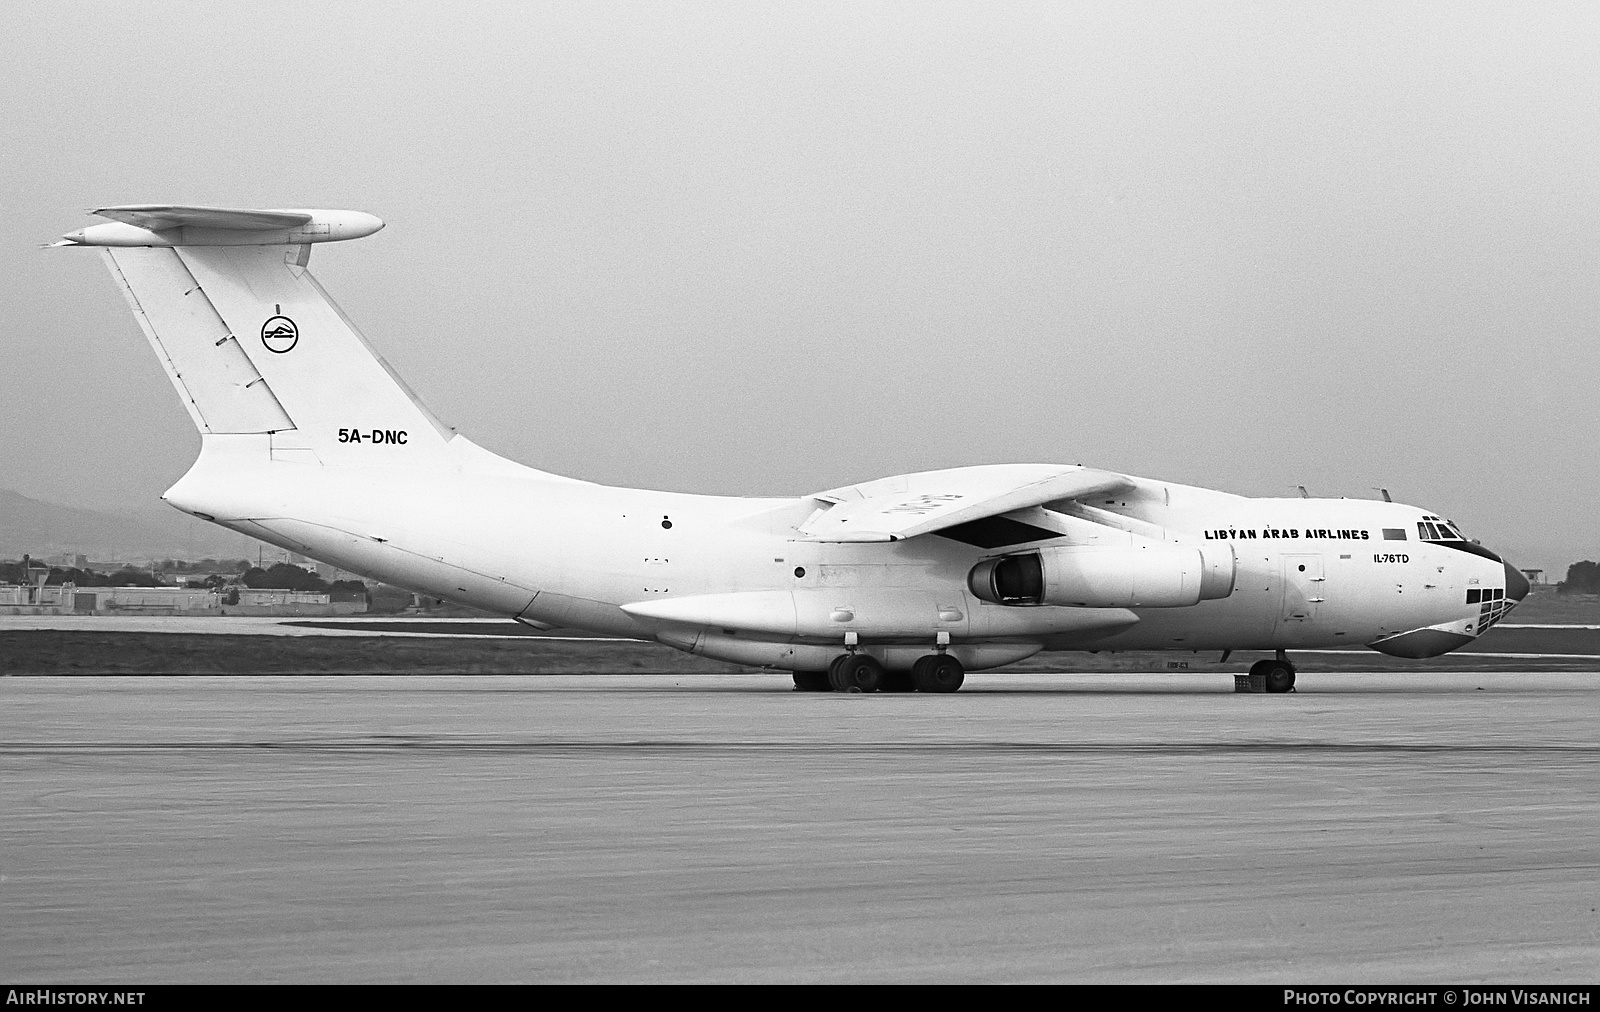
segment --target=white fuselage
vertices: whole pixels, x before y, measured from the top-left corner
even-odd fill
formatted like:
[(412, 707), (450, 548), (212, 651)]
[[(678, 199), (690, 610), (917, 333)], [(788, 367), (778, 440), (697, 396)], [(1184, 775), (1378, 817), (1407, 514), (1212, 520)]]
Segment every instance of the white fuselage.
[[(1482, 630), (1492, 589), (1504, 598), (1505, 566), (1488, 553), (1419, 540), (1420, 508), (1370, 500), (1256, 499), (1136, 478), (1132, 490), (1061, 509), (1093, 512), (1093, 530), (1123, 528), (1160, 541), (1233, 549), (1236, 564), (1232, 592), (1186, 608), (1096, 608), (992, 604), (973, 595), (967, 576), (981, 561), (1035, 546), (981, 547), (936, 534), (888, 543), (827, 543), (798, 538), (797, 529), (819, 504), (811, 498), (731, 498), (608, 487), (550, 476), (495, 457), (456, 437), (463, 465), (449, 472), (263, 462), (251, 436), (208, 437), (200, 461), (166, 496), (177, 507), (308, 556), (412, 590), (544, 626), (573, 627), (664, 642), (702, 654), (751, 664), (810, 669), (824, 667), (850, 635), (890, 666), (905, 665), (942, 637), (970, 668), (992, 667), (1043, 649), (1125, 650), (1272, 649), (1368, 644), (1409, 631), (1429, 629), (1468, 640)], [(1087, 525), (1066, 513), (1035, 507), (1012, 516), (1070, 539)], [(624, 610), (648, 601), (682, 602), (681, 617), (669, 620)]]

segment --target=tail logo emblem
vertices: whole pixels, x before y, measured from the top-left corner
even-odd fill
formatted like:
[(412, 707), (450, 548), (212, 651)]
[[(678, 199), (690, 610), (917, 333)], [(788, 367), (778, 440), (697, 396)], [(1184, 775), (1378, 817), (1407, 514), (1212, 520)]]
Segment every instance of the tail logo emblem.
[(264, 345), (271, 352), (281, 354), (292, 350), (298, 342), (298, 331), (295, 323), (290, 319), (281, 315), (277, 315), (264, 322), (260, 336)]

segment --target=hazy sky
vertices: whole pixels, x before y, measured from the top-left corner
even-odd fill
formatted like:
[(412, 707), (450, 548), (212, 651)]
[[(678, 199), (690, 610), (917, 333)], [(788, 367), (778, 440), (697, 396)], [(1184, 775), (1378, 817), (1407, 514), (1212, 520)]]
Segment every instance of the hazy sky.
[(1374, 495), (1371, 485), (1454, 518), (1518, 565), (1551, 569), (1600, 555), (1600, 395), (1600, 17), (1593, 5), (835, 4), (144, 4), (21, 4), (0, 39), (0, 319), (0, 487), (99, 508), (158, 496), (193, 460), (199, 440), (96, 252), (35, 248), (90, 221), (83, 208), (133, 202), (358, 208), (389, 225), (371, 239), (315, 248), (311, 269), (437, 414), (485, 446), (541, 468), (608, 483), (738, 494), (806, 492), (900, 471), (997, 461), (1075, 462), (1255, 495)]

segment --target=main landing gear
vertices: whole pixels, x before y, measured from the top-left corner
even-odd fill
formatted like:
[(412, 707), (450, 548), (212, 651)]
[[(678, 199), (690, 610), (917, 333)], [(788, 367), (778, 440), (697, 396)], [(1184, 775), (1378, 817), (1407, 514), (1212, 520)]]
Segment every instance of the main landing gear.
[(1278, 650), (1275, 658), (1256, 661), (1246, 675), (1235, 675), (1235, 692), (1252, 693), (1286, 693), (1294, 691), (1296, 676), (1296, 668), (1288, 659), (1285, 651)]
[(866, 653), (850, 652), (835, 657), (827, 672), (795, 671), (793, 675), (795, 691), (884, 692), (907, 692), (948, 693), (957, 691), (964, 682), (964, 667), (959, 659), (947, 653), (930, 654), (916, 659), (910, 672), (886, 670), (878, 660)]
[(946, 653), (922, 656), (914, 662), (910, 679), (918, 691), (933, 693), (949, 693), (957, 691), (964, 682), (964, 667), (959, 659)]
[(882, 665), (870, 655), (852, 652), (837, 656), (830, 665), (828, 674), (831, 687), (838, 692), (875, 692), (882, 686), (886, 672)]

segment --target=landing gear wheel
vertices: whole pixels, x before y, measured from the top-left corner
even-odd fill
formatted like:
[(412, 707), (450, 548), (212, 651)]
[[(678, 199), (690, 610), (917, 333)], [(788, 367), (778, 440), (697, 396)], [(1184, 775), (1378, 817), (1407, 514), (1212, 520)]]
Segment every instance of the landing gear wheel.
[(804, 692), (823, 692), (830, 691), (832, 687), (827, 672), (811, 671), (793, 671), (794, 690)]
[(1287, 661), (1273, 660), (1264, 662), (1265, 691), (1269, 693), (1287, 693), (1294, 689), (1296, 673), (1294, 666)]
[(935, 654), (921, 657), (914, 663), (912, 671), (912, 680), (918, 691), (933, 693), (948, 693), (957, 691), (964, 682), (964, 667), (958, 659), (948, 654)]
[(840, 681), (840, 666), (850, 658), (851, 654), (840, 654), (831, 661), (827, 672), (827, 676), (830, 688), (835, 691), (846, 691), (846, 685)]
[(1268, 659), (1256, 661), (1250, 668), (1248, 674), (1235, 676), (1234, 692), (1239, 693), (1262, 693), (1266, 691), (1266, 669), (1276, 662)]
[(884, 668), (876, 659), (866, 653), (845, 654), (830, 669), (830, 680), (837, 691), (873, 692), (879, 689), (885, 675)]
[(886, 671), (880, 684), (879, 691), (884, 692), (911, 692), (915, 690), (916, 686), (910, 673), (903, 671)]

